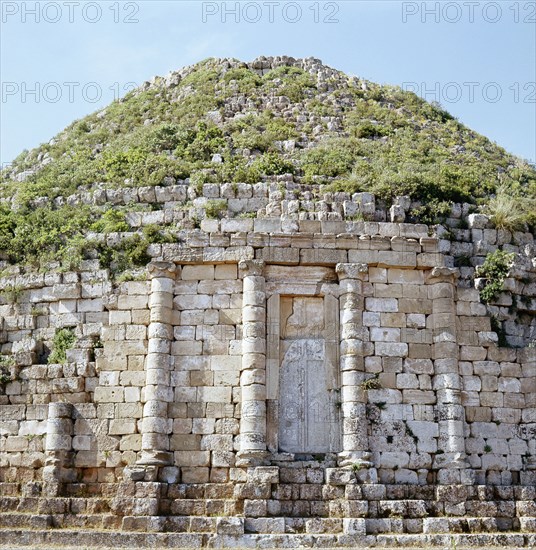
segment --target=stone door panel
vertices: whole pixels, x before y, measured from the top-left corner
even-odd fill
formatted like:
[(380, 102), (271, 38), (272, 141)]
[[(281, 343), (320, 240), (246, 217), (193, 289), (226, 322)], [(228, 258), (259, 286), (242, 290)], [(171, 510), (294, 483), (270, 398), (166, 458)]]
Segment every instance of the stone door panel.
[(280, 370), (279, 433), (279, 446), (282, 451), (297, 453), (325, 453), (333, 450), (333, 432), (337, 427), (331, 393), (327, 388), (327, 378), (325, 356), (325, 342), (321, 339), (298, 339), (282, 342), (283, 357)]
[(325, 316), (324, 299), (320, 297), (282, 297), (281, 302), (280, 332), (279, 401), (278, 417), (279, 421), (278, 440), (279, 451), (295, 453), (326, 453), (337, 451), (339, 438), (338, 410), (334, 401), (331, 367), (331, 363), (326, 359)]

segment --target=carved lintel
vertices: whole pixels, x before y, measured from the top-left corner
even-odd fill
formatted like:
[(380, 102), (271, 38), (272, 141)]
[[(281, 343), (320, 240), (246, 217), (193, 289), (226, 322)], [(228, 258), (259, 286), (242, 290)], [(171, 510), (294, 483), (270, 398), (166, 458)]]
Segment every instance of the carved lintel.
[(340, 279), (363, 279), (369, 268), (368, 264), (362, 263), (338, 263), (335, 268), (336, 272)]
[(147, 265), (147, 269), (149, 274), (149, 279), (166, 277), (167, 278), (175, 278), (177, 267), (175, 263), (171, 262), (159, 261), (154, 261), (156, 262), (151, 262)]
[(239, 262), (238, 266), (241, 273), (242, 277), (249, 276), (261, 276), (264, 274), (264, 270), (265, 264), (264, 260), (243, 260)]
[(458, 268), (443, 267), (435, 267), (426, 273), (426, 284), (432, 284), (442, 282), (454, 283), (456, 279), (460, 277), (460, 273)]

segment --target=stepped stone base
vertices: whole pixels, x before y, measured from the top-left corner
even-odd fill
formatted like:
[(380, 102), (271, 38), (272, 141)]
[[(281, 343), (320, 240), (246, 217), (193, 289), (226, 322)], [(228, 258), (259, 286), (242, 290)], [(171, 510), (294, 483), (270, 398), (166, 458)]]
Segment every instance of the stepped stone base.
[(63, 486), (64, 496), (49, 497), (42, 494), (40, 484), (0, 483), (0, 546), (78, 545), (121, 548), (136, 547), (230, 547), (253, 548), (290, 547), (383, 547), (399, 545), (405, 547), (452, 546), (530, 548), (536, 543), (536, 488), (527, 486), (466, 486), (361, 484), (342, 475), (349, 470), (331, 468), (322, 484), (320, 478), (296, 477), (297, 467), (283, 474), (284, 484), (275, 468), (251, 469), (245, 483), (171, 484), (145, 481), (90, 485), (76, 484)]

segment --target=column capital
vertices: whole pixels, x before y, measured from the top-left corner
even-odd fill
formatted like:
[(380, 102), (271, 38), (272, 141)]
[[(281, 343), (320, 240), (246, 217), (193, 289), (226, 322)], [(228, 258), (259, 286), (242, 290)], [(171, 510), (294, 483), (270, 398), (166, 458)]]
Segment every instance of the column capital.
[(148, 263), (147, 268), (150, 279), (157, 278), (170, 278), (174, 279), (178, 270), (180, 270), (176, 264), (172, 262), (158, 261)]
[(425, 276), (425, 280), (426, 284), (433, 284), (443, 282), (454, 283), (456, 279), (460, 277), (460, 273), (458, 268), (443, 267), (435, 267), (427, 272)]
[(264, 260), (241, 260), (238, 265), (239, 269), (242, 273), (242, 276), (261, 276), (264, 274), (264, 270), (265, 264)]
[(369, 268), (368, 264), (362, 263), (338, 263), (335, 267), (336, 272), (340, 280), (345, 279), (363, 279)]

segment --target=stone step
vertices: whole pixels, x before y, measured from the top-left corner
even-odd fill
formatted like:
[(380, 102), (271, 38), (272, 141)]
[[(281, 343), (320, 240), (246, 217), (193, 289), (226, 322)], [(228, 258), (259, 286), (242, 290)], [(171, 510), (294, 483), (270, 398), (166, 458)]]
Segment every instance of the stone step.
[[(64, 497), (94, 497), (111, 498), (118, 494), (120, 485), (117, 483), (73, 483), (64, 485)], [(16, 482), (0, 482), (0, 497), (5, 496), (23, 497), (40, 496), (42, 493), (43, 482), (38, 481), (20, 483)]]
[(21, 489), (19, 483), (3, 482), (0, 485), (0, 496), (16, 496), (21, 494)]
[(176, 499), (171, 501), (169, 507), (169, 515), (178, 516), (196, 516), (237, 515), (242, 513), (244, 504), (243, 501), (237, 501), (233, 499)]
[(287, 533), (259, 534), (255, 533), (237, 534), (225, 532), (227, 527), (231, 532), (234, 526), (222, 524), (219, 533), (141, 532), (126, 532), (83, 529), (24, 529), (6, 528), (0, 529), (0, 539), (4, 547), (16, 547), (47, 548), (53, 547), (86, 548), (111, 547), (116, 548), (199, 548), (203, 547), (222, 548), (289, 548), (306, 547), (315, 548), (338, 547), (354, 548), (363, 547), (416, 548), (428, 547), (445, 548), (470, 548), (477, 550), (502, 547), (517, 550), (523, 548), (532, 548), (536, 546), (536, 535), (517, 533), (445, 534), (385, 534), (371, 535), (349, 534), (293, 534)]
[(205, 484), (169, 484), (167, 488), (167, 497), (175, 499), (212, 499), (233, 498), (236, 484), (234, 483), (207, 483)]
[(166, 532), (189, 533), (208, 533), (231, 534), (239, 535), (244, 533), (244, 518), (238, 517), (210, 516), (195, 516), (185, 517), (163, 516), (127, 516), (123, 518), (121, 527), (123, 531), (136, 532)]
[(470, 517), (457, 518), (451, 517), (438, 517), (434, 518), (423, 518), (423, 528), (422, 532), (425, 534), (466, 533), (493, 533), (503, 531), (509, 531), (515, 528), (513, 519), (507, 518), (483, 517), (478, 517), (474, 518)]
[[(418, 534), (433, 535), (437, 534), (496, 533), (515, 530), (519, 530), (520, 524), (515, 519), (503, 518), (428, 518), (412, 519), (390, 518), (354, 518), (262, 517), (256, 518), (200, 516), (181, 517), (165, 516), (126, 516), (122, 522), (122, 531), (160, 532), (220, 533), (222, 522), (231, 522), (235, 531), (260, 534), (338, 534), (361, 535), (398, 534)], [(536, 518), (524, 518), (521, 527), (523, 533), (536, 533)]]
[(30, 528), (34, 529), (49, 528), (78, 528), (85, 529), (89, 528), (96, 529), (116, 529), (121, 527), (121, 517), (101, 514), (42, 514), (20, 513), (2, 513), (0, 516), (0, 528)]
[(0, 513), (0, 528), (22, 528), (45, 529), (53, 527), (53, 519), (51, 515), (30, 514), (14, 513)]
[(83, 498), (55, 497), (42, 498), (40, 497), (32, 497), (4, 496), (0, 498), (0, 510), (7, 512), (32, 513), (39, 514), (52, 514), (107, 513), (110, 511), (111, 499), (98, 497)]
[[(512, 501), (533, 501), (536, 497), (536, 486), (455, 486), (358, 484), (335, 486), (322, 482), (307, 481), (302, 483), (272, 483), (272, 490), (280, 492), (290, 491), (295, 493), (294, 498), (299, 498), (302, 493), (313, 492), (319, 488), (324, 491), (323, 500), (343, 498), (372, 501), (389, 501), (418, 500), (448, 502), (489, 502)], [(237, 484), (227, 482), (225, 483), (190, 484), (168, 484), (164, 495), (168, 498), (232, 498)], [(64, 484), (64, 496), (76, 498), (91, 497), (112, 498), (121, 493), (120, 484), (116, 483), (87, 483)], [(21, 483), (15, 482), (0, 482), (0, 496), (27, 497), (40, 497), (42, 484), (38, 481)]]

